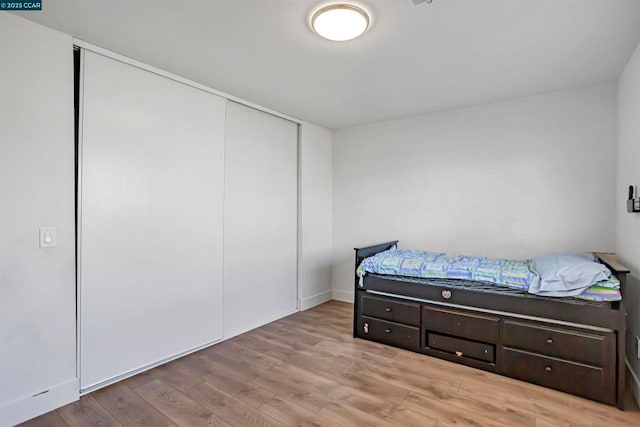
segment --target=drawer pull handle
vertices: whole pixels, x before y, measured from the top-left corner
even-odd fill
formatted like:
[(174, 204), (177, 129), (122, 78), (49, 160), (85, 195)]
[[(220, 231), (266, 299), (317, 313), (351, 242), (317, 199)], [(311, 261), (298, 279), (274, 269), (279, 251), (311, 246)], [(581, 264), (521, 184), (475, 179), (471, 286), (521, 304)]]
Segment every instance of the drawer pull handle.
[(369, 330), (369, 326), (368, 323), (364, 323), (363, 330), (365, 334), (368, 334)]
[(553, 344), (553, 339), (549, 338), (546, 340), (547, 345), (548, 344)]
[(391, 329), (385, 329), (385, 333), (391, 333)]
[(386, 312), (390, 312), (393, 310), (389, 307), (386, 307), (385, 310)]
[(461, 357), (463, 356), (463, 352), (459, 351), (455, 351), (455, 353), (457, 357)]
[(548, 372), (552, 372), (552, 367), (550, 366), (548, 366), (544, 369)]

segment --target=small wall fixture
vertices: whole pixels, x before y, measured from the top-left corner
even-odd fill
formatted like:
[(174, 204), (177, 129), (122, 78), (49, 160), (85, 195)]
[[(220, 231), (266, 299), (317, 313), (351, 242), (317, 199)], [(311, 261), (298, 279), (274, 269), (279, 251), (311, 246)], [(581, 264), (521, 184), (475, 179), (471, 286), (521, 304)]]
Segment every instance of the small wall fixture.
[(634, 198), (634, 186), (629, 186), (629, 190), (627, 204), (627, 211), (630, 212), (640, 212), (640, 196)]
[(356, 6), (349, 4), (332, 4), (321, 8), (314, 13), (311, 19), (311, 26), (314, 32), (327, 39), (334, 41), (345, 41), (353, 39), (361, 35), (368, 29), (370, 22), (370, 18), (366, 11)]

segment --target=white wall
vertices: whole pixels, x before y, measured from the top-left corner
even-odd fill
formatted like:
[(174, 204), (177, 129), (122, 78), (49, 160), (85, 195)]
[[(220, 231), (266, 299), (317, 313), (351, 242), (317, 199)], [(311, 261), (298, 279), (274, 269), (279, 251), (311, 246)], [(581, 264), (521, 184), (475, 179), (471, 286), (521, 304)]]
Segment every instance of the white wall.
[(631, 269), (631, 274), (626, 289), (625, 301), (628, 312), (627, 357), (635, 377), (635, 396), (640, 405), (640, 361), (638, 357), (636, 337), (640, 335), (640, 213), (626, 213), (626, 200), (628, 196), (628, 186), (633, 185), (640, 190), (640, 44), (620, 76), (618, 83), (618, 161), (616, 194), (617, 232), (616, 250), (627, 267)]
[[(71, 37), (6, 13), (0, 13), (0, 298), (0, 425), (10, 425), (48, 411), (77, 398), (75, 322), (74, 222), (73, 58)], [(39, 249), (38, 230), (40, 226), (57, 226), (58, 248)]]
[(478, 254), (501, 257), (528, 257), (546, 252), (566, 250), (613, 251), (615, 243), (616, 88), (614, 82), (501, 102), (377, 123), (334, 132), (333, 171), (333, 294), (336, 299), (353, 301), (353, 247), (399, 239), (401, 247), (455, 253)]
[(332, 216), (332, 135), (331, 131), (304, 121), (300, 128), (300, 168), (299, 172), (300, 188), (300, 226), (299, 233), (300, 245), (299, 288), (301, 309), (304, 310), (327, 301), (331, 298)]

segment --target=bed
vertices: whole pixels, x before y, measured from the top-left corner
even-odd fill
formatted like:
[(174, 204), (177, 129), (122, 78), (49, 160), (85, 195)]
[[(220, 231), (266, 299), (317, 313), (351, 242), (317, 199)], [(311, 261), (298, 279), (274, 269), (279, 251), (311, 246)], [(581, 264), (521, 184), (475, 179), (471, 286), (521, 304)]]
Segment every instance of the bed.
[(518, 285), (522, 272), (511, 274), (505, 285), (475, 280), (476, 276), (444, 277), (411, 277), (383, 272), (357, 270), (366, 261), (398, 247), (398, 240), (355, 249), (353, 337), (375, 341), (504, 375), (613, 405), (624, 410), (626, 313), (624, 309), (624, 292), (628, 271), (613, 254), (596, 253), (594, 258), (611, 272), (610, 285), (617, 284), (616, 291), (596, 287), (583, 294), (563, 298), (535, 295)]

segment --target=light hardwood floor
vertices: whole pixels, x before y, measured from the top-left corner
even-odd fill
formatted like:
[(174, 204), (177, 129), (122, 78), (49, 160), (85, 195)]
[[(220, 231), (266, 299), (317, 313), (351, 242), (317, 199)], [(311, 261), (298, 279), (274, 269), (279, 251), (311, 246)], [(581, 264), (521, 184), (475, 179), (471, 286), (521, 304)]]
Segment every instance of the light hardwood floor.
[(28, 422), (23, 426), (246, 426), (389, 426), (440, 426), (459, 425), (482, 426), (640, 426), (640, 412), (630, 398), (627, 412), (581, 398), (429, 357), (362, 340), (352, 338), (352, 305), (333, 301), (310, 310), (293, 315), (85, 396), (76, 402)]

